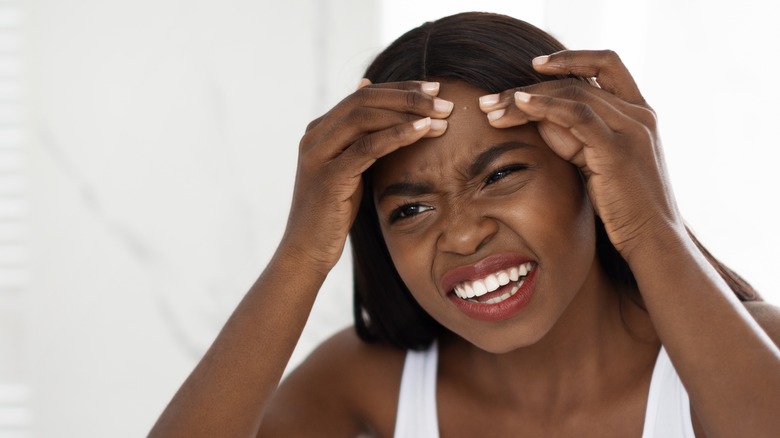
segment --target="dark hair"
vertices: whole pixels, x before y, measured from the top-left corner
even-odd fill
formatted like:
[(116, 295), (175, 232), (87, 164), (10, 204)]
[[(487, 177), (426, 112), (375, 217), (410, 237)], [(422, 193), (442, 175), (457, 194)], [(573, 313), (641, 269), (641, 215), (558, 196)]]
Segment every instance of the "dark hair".
[[(532, 68), (531, 61), (536, 56), (550, 54), (566, 48), (556, 39), (531, 24), (503, 15), (483, 13), (462, 13), (424, 24), (404, 34), (378, 55), (368, 68), (365, 77), (376, 83), (443, 78), (457, 79), (493, 93), (563, 77), (541, 75)], [(414, 299), (395, 269), (381, 233), (375, 207), (370, 170), (363, 175), (363, 196), (355, 222), (350, 232), (354, 274), (354, 314), (357, 333), (364, 341), (382, 341), (406, 349), (424, 349), (445, 329), (424, 311)], [(596, 253), (603, 270), (636, 303), (643, 306), (634, 277), (628, 265), (609, 240), (602, 222), (596, 218)], [(691, 234), (696, 244), (742, 301), (757, 300), (759, 295), (743, 280), (709, 254)]]

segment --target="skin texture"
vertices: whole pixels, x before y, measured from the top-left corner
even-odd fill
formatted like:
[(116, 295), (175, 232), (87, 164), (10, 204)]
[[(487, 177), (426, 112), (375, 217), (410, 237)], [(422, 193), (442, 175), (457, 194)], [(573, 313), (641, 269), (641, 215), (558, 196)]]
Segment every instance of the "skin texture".
[[(418, 194), (382, 198), (378, 208), (383, 233), (398, 271), (422, 306), (452, 332), (441, 337), (437, 386), (438, 416), (442, 436), (641, 436), (652, 366), (663, 343), (689, 394), (697, 436), (774, 436), (780, 425), (776, 410), (780, 403), (780, 311), (764, 303), (741, 304), (687, 236), (666, 176), (654, 114), (617, 56), (613, 52), (565, 51), (533, 61), (541, 74), (573, 74), (597, 81), (561, 80), (490, 95), (459, 82), (375, 84), (361, 83), (362, 88), (311, 124), (301, 143), (298, 174), (288, 228), (277, 253), (158, 421), (150, 436), (354, 436), (361, 433), (392, 437), (404, 352), (382, 345), (364, 344), (348, 328), (322, 345), (276, 388), (323, 280), (340, 256), (362, 191), (360, 174), (376, 163), (378, 200), (385, 187), (399, 181), (423, 183), (429, 188)], [(441, 285), (441, 277), (454, 267), (472, 266), (490, 255), (520, 253), (538, 263), (538, 283), (530, 303), (517, 314), (498, 322), (476, 322), (461, 315)], [(622, 299), (594, 259), (593, 216), (599, 214), (611, 240), (634, 272), (646, 311)], [(511, 138), (529, 145), (504, 151), (471, 176), (468, 171), (481, 151)], [(387, 220), (403, 205), (403, 220)]]

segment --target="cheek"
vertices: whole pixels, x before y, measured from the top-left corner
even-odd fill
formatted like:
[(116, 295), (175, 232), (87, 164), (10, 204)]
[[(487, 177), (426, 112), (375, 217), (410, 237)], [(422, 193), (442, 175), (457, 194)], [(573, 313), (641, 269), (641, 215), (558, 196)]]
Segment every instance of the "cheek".
[(428, 272), (425, 267), (430, 265), (430, 261), (426, 259), (425, 251), (420, 247), (420, 239), (408, 237), (405, 238), (393, 237), (388, 238), (385, 234), (385, 243), (397, 272), (412, 294), (416, 295), (414, 292), (424, 286), (429, 277), (426, 273)]
[(446, 299), (439, 292), (432, 274), (432, 269), (435, 249), (431, 250), (431, 236), (416, 236), (396, 237), (385, 238), (386, 245), (396, 270), (401, 279), (416, 302), (432, 317), (439, 322), (443, 316), (442, 311), (442, 301)]
[(595, 256), (595, 214), (581, 181), (577, 172), (573, 172), (567, 178), (559, 179), (557, 184), (547, 184), (548, 189), (544, 195), (547, 201), (542, 204), (542, 209), (537, 215), (544, 220), (548, 250), (554, 253), (556, 258), (561, 261), (564, 268), (569, 269), (572, 274), (578, 277), (591, 266), (590, 262)]

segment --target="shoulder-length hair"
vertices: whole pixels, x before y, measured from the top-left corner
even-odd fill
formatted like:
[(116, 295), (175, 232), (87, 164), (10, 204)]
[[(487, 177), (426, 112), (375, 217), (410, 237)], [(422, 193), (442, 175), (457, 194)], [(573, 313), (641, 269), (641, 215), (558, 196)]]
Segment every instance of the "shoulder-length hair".
[[(532, 67), (532, 58), (566, 49), (559, 41), (531, 24), (503, 15), (483, 13), (462, 13), (424, 24), (404, 34), (377, 56), (367, 69), (365, 77), (376, 83), (416, 80), (423, 81), (433, 78), (449, 78), (459, 80), (492, 93), (565, 77), (540, 75)], [(370, 168), (363, 176), (364, 190), (358, 214), (350, 232), (354, 274), (354, 314), (356, 330), (361, 339), (371, 342), (381, 341), (406, 349), (424, 349), (445, 329), (422, 309), (414, 299), (395, 269), (381, 233), (373, 197)], [(634, 277), (628, 265), (609, 240), (602, 222), (596, 218), (596, 253), (603, 270), (628, 297), (643, 307)], [(713, 257), (691, 234), (697, 246), (742, 301), (760, 300), (756, 291), (736, 274)]]

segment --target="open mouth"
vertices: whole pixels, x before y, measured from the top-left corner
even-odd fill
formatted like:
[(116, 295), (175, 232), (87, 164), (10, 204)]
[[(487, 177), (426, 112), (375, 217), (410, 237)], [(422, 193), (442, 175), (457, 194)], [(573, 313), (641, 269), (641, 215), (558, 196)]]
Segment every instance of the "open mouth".
[(455, 285), (454, 290), (455, 295), (464, 300), (471, 302), (482, 304), (496, 304), (506, 300), (517, 293), (523, 285), (528, 274), (534, 267), (534, 262), (527, 262), (508, 269), (498, 271), (483, 278), (469, 281), (465, 281)]

